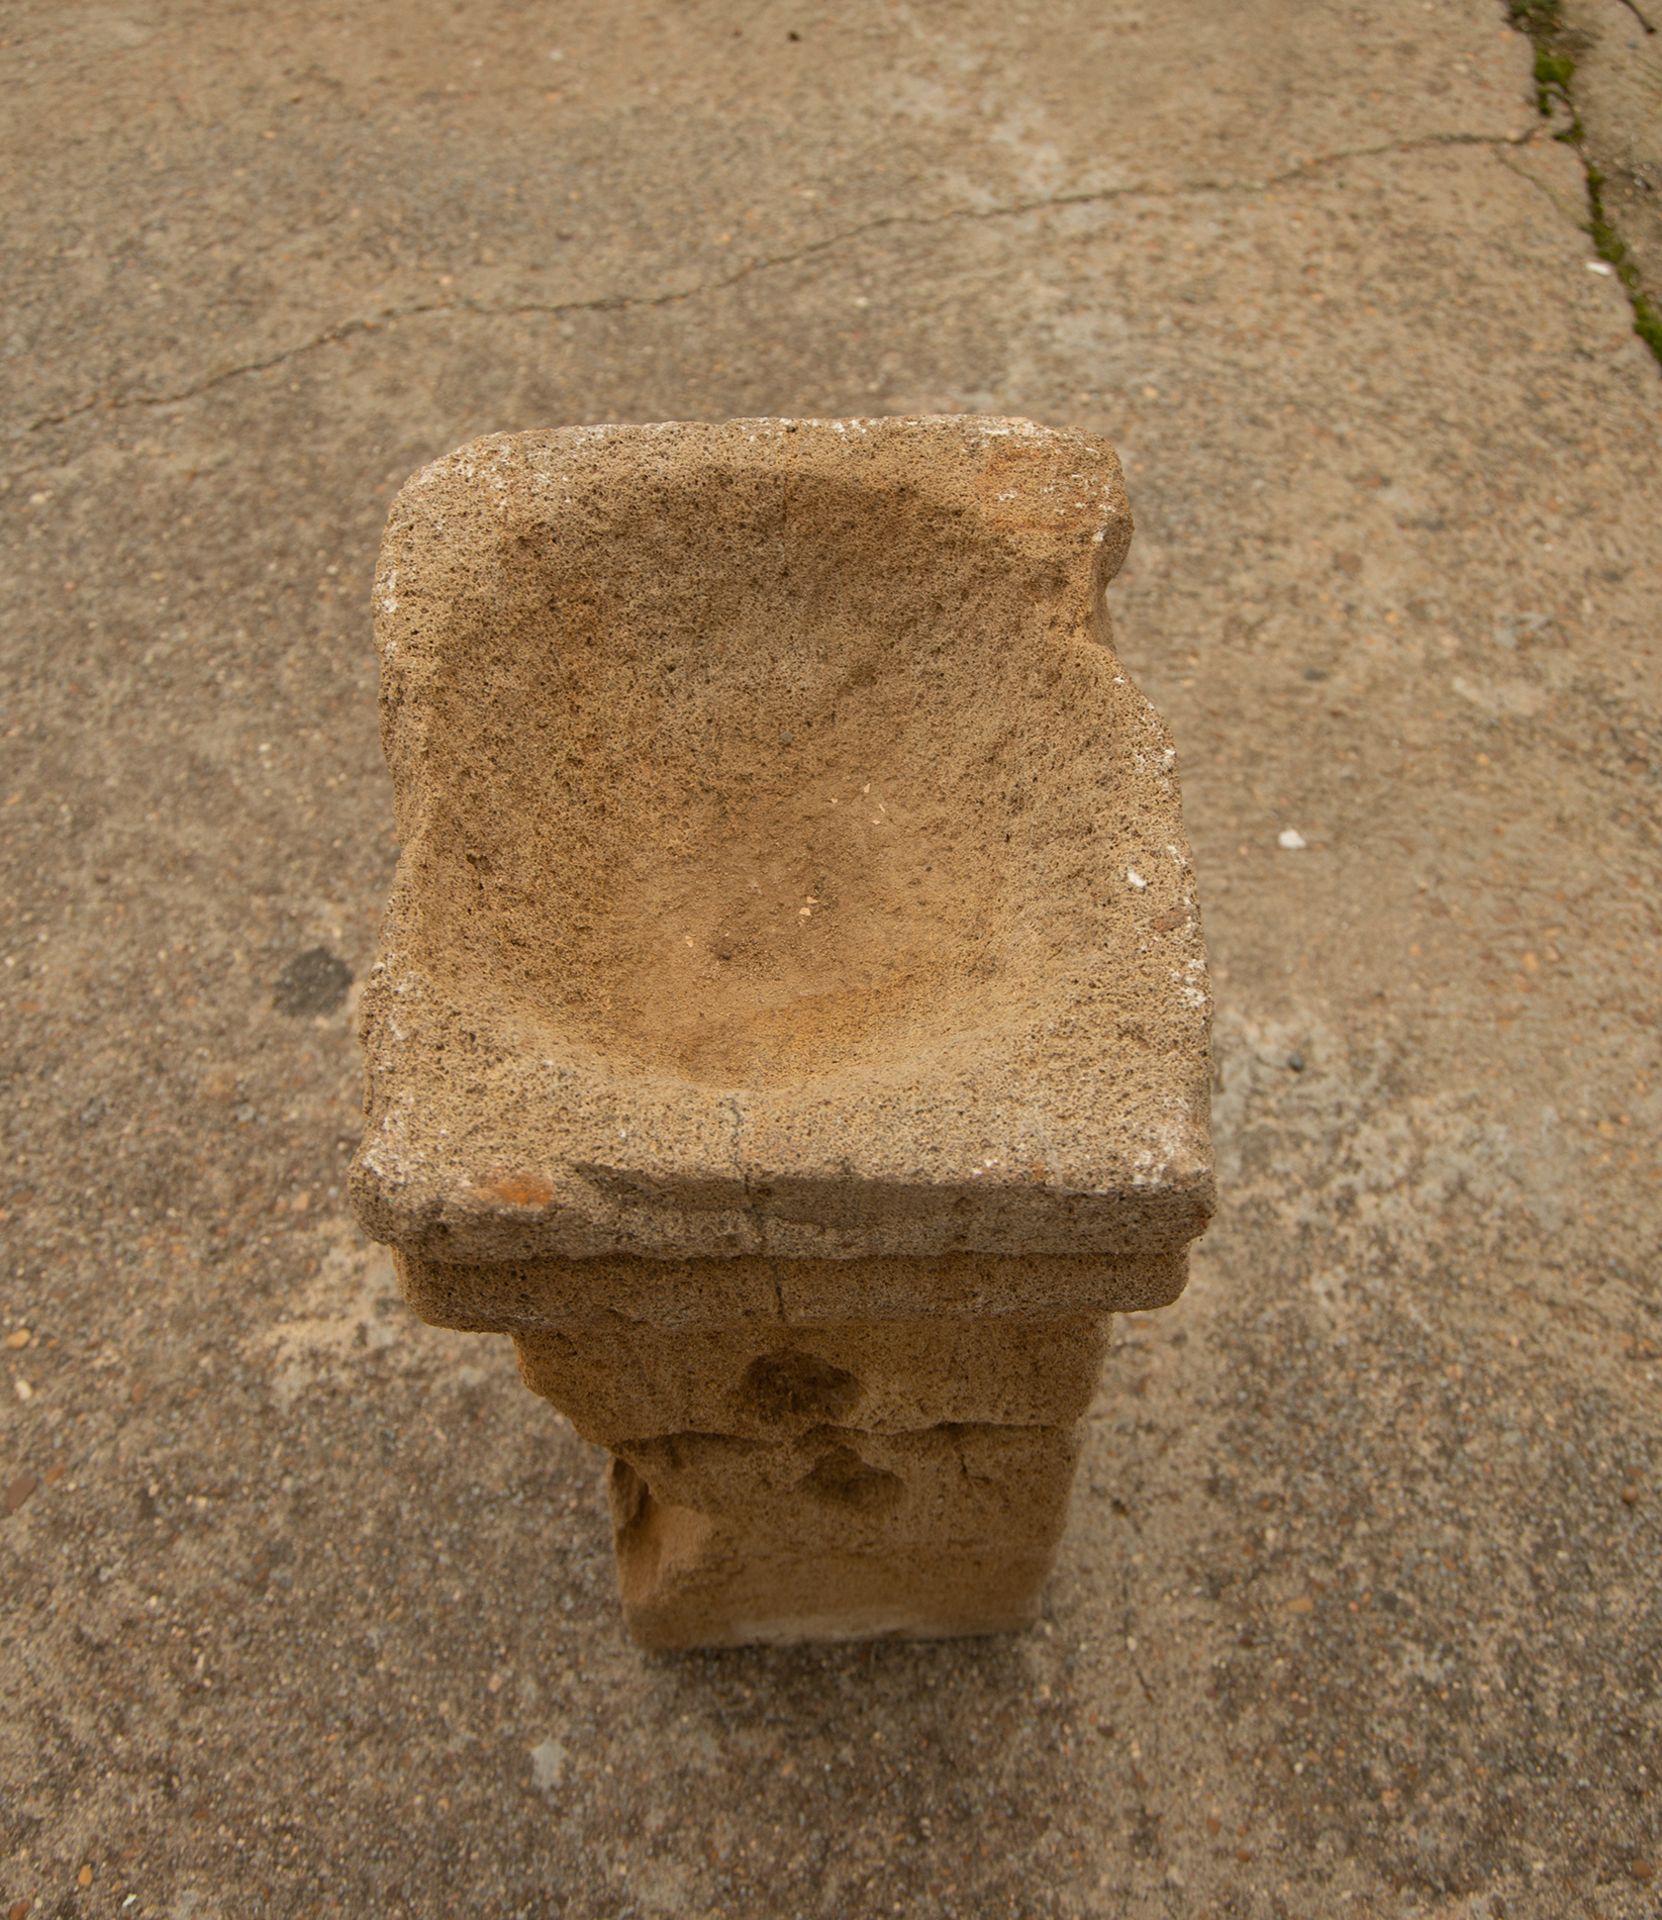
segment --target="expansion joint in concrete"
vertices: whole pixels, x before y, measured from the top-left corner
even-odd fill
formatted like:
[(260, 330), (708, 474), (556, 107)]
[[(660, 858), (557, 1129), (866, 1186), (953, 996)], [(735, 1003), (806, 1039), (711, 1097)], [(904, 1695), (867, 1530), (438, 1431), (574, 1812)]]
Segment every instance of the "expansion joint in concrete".
[[(1604, 176), (1588, 152), (1586, 132), (1573, 92), (1579, 42), (1565, 27), (1560, 0), (1507, 0), (1508, 19), (1533, 43), (1537, 107), (1543, 123), (1560, 122), (1554, 137), (1572, 149), (1582, 165), (1586, 191), (1586, 230), (1598, 255), (1613, 271), (1625, 291), (1633, 313), (1633, 330), (1662, 366), (1662, 309), (1652, 300), (1628, 246), (1611, 219), (1603, 196)], [(1632, 0), (1626, 2), (1648, 35), (1657, 31)]]

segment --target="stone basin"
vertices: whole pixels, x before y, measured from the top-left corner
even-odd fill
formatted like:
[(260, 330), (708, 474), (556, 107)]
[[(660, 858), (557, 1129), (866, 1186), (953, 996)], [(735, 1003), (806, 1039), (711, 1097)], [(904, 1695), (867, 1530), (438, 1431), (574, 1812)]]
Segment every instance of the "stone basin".
[[(353, 1190), (366, 1229), (391, 1244), (411, 1303), (438, 1324), (515, 1333), (529, 1380), (623, 1460), (613, 1490), (629, 1606), (628, 1539), (653, 1536), (651, 1589), (713, 1554), (729, 1572), (666, 1624), (637, 1591), (631, 1622), (655, 1642), (962, 1629), (1024, 1617), (1050, 1558), (1104, 1314), (1172, 1300), (1211, 1207), (1206, 965), (1169, 738), (1114, 656), (1103, 593), (1132, 532), (1118, 462), (1103, 441), (1018, 420), (955, 417), (571, 428), (482, 439), (416, 474), (393, 507), (375, 587), (383, 724), (402, 853), (364, 1011), (369, 1117)], [(1023, 1435), (1017, 1479), (1043, 1485), (1043, 1523), (1022, 1550), (1022, 1603), (977, 1610), (988, 1575), (958, 1568), (939, 1607), (906, 1602), (905, 1544), (975, 1536), (974, 1567), (997, 1563), (990, 1519), (912, 1497), (984, 1427)], [(775, 1516), (749, 1544), (718, 1541), (738, 1511)], [(1019, 1349), (1032, 1390), (999, 1400), (998, 1382)], [(1003, 1405), (1004, 1415), (978, 1419), (975, 1378)]]

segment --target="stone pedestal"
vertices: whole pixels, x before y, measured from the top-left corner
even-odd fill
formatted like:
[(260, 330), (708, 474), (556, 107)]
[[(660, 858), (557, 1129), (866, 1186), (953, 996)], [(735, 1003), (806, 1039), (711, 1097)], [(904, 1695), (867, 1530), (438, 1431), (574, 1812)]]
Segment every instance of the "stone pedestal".
[(376, 584), (383, 722), (403, 852), (364, 1014), (369, 1119), (353, 1190), (366, 1229), (393, 1246), (407, 1298), (432, 1323), (513, 1334), (525, 1380), (614, 1456), (610, 1485), (625, 1617), (647, 1645), (998, 1631), (1029, 1621), (1054, 1554), (1109, 1313), (1171, 1301), (1210, 1209), (1205, 962), (1168, 741), (1112, 654), (1102, 593), (1131, 532), (1116, 461), (1103, 443), (1018, 422), (949, 418), (574, 429), (479, 441), (414, 477), (393, 509)]

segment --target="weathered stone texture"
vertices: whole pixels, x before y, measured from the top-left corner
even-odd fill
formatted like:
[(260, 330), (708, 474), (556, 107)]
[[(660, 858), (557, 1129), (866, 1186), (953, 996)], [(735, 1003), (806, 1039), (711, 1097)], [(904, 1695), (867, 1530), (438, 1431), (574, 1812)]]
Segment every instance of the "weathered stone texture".
[(1113, 656), (1102, 592), (1131, 536), (1119, 466), (1103, 442), (1019, 421), (947, 418), (573, 429), (482, 440), (415, 476), (393, 509), (376, 586), (384, 719), (403, 853), (365, 1011), (369, 1122), (353, 1189), (365, 1226), (394, 1245), (406, 1296), (435, 1323), (514, 1333), (526, 1380), (617, 1456), (612, 1485), (624, 1604), (637, 1635), (655, 1645), (838, 1634), (999, 1630), (1030, 1617), (1056, 1542), (1107, 1313), (1169, 1302), (1210, 1207), (1206, 968), (1168, 738)]

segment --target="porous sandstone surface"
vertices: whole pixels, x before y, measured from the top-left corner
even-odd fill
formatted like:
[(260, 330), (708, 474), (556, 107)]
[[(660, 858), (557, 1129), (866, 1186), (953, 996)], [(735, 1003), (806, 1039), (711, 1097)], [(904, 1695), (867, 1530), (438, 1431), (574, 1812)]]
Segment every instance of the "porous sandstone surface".
[(1169, 739), (1114, 657), (1103, 595), (1132, 531), (1118, 464), (1104, 441), (1013, 419), (920, 418), (579, 428), (484, 439), (421, 471), (394, 505), (375, 586), (384, 732), (403, 850), (364, 1012), (369, 1119), (353, 1182), (360, 1219), (394, 1249), (406, 1297), (435, 1324), (514, 1333), (526, 1381), (616, 1456), (610, 1483), (625, 1611), (648, 1644), (1001, 1630), (1029, 1619), (1056, 1545), (1107, 1314), (1173, 1299), (1211, 1205), (1205, 961)]

